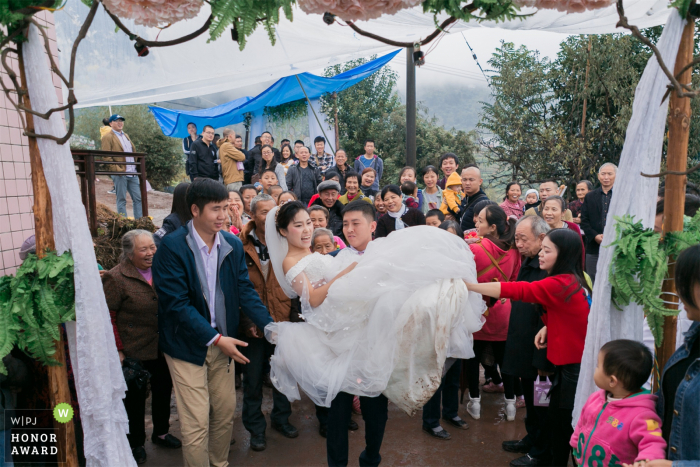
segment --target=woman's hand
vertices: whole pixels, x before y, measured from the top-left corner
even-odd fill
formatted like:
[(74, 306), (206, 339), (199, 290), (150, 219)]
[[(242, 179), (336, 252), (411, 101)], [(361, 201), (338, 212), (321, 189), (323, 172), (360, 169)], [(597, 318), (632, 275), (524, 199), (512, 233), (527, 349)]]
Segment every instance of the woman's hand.
[(234, 204), (232, 208), (233, 212), (233, 214), (232, 225), (242, 232), (243, 230), (243, 224), (241, 216), (241, 213), (238, 206)]
[(547, 328), (545, 325), (537, 334), (535, 337), (535, 345), (537, 349), (543, 349), (547, 347)]
[(118, 351), (120, 361), (120, 365), (121, 363), (122, 365), (125, 358), (125, 357), (124, 353), (122, 351)]

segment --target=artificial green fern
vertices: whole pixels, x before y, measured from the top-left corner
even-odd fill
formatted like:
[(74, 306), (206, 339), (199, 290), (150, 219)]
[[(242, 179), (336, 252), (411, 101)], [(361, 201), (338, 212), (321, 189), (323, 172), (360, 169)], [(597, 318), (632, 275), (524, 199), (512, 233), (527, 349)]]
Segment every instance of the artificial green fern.
[(248, 38), (255, 30), (259, 23), (263, 23), (271, 43), (275, 45), (275, 27), (279, 22), (281, 8), (288, 20), (293, 20), (292, 7), (297, 0), (214, 0), (210, 1), (213, 20), (210, 29), (210, 41), (218, 38), (230, 27), (235, 27), (240, 50), (244, 49)]
[(48, 252), (46, 256), (40, 260), (34, 255), (29, 255), (17, 271), (15, 276), (0, 276), (0, 374), (6, 372), (1, 359), (10, 352), (15, 344), (38, 360), (47, 365), (55, 365), (59, 364), (53, 357), (56, 351), (55, 343), (60, 337), (59, 324), (75, 319), (74, 263), (69, 251), (59, 256), (54, 252)]
[(645, 229), (640, 222), (635, 222), (633, 216), (615, 217), (616, 240), (609, 246), (616, 246), (609, 271), (609, 279), (612, 289), (611, 297), (614, 305), (619, 309), (633, 301), (642, 306), (648, 323), (657, 345), (662, 343), (664, 316), (677, 315), (678, 311), (665, 308), (661, 295), (663, 282), (667, 275), (667, 266), (669, 257), (675, 257), (683, 250), (700, 242), (700, 211), (691, 219), (686, 217), (683, 231), (668, 233), (661, 242), (661, 235), (650, 229)]

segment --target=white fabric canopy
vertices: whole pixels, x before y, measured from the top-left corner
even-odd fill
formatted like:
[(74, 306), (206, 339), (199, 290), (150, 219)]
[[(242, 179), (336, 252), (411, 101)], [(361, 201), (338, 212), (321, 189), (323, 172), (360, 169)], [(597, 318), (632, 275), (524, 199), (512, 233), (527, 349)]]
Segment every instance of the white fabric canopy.
[[(318, 15), (308, 15), (296, 8), (293, 23), (283, 18), (277, 29), (277, 44), (272, 46), (262, 26), (250, 37), (244, 52), (227, 34), (208, 44), (206, 33), (191, 41), (177, 46), (152, 49), (147, 57), (138, 57), (132, 43), (124, 33), (115, 31), (114, 23), (100, 7), (86, 39), (80, 45), (76, 69), (76, 94), (80, 107), (163, 102), (228, 91), (307, 71), (311, 71), (359, 57), (388, 52), (394, 48), (357, 34), (348, 27), (337, 24), (328, 27)], [(625, 32), (615, 28), (618, 18), (614, 5), (604, 9), (575, 14), (566, 14), (551, 10), (542, 10), (523, 20), (496, 23), (458, 22), (449, 31), (453, 34), (472, 28), (493, 28), (548, 31), (573, 34)], [(359, 24), (362, 28), (395, 40), (415, 41), (435, 30), (433, 15), (425, 14), (420, 7)], [(57, 36), (62, 70), (67, 70), (70, 57), (68, 52), (89, 9), (78, 0), (68, 0), (66, 7), (55, 13)], [(669, 13), (667, 0), (624, 0), (626, 12), (631, 24), (641, 27), (649, 27), (665, 23)], [(132, 31), (148, 39), (168, 40), (180, 37), (199, 28), (210, 12), (206, 4), (197, 18), (175, 24), (164, 30), (136, 26), (130, 21), (123, 21)], [(530, 13), (537, 11), (531, 9), (521, 13)]]

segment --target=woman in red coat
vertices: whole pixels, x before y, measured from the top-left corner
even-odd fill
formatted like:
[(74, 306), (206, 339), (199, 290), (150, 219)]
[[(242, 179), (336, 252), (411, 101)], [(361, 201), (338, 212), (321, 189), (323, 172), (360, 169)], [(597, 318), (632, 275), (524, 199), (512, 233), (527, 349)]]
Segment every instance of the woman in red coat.
[[(478, 283), (507, 282), (516, 280), (520, 267), (521, 260), (518, 251), (514, 246), (515, 219), (509, 218), (501, 206), (491, 204), (483, 208), (478, 214), (476, 228), (479, 236), (483, 238), (478, 242), (470, 245), (476, 264)], [(479, 364), (484, 353), (490, 343), (497, 364), (502, 367), (511, 309), (510, 300), (498, 300), (486, 299), (488, 310), (484, 315), (487, 319), (481, 330), (474, 334), (474, 347), (475, 357), (465, 361), (466, 370), (469, 383), (469, 401), (466, 409), (475, 420), (480, 418)], [(514, 386), (514, 377), (502, 374), (506, 405), (506, 416), (508, 421), (514, 421), (516, 413)]]
[(576, 389), (586, 334), (591, 294), (590, 288), (584, 277), (581, 259), (582, 248), (579, 235), (572, 230), (560, 228), (549, 232), (543, 241), (539, 257), (540, 268), (549, 274), (541, 281), (473, 284), (466, 284), (470, 291), (498, 299), (504, 298), (542, 305), (543, 312), (542, 319), (545, 325), (536, 337), (538, 348), (547, 347), (547, 357), (556, 367), (552, 382), (548, 415), (552, 455), (552, 466), (567, 466), (571, 450), (569, 440), (573, 432), (571, 424)]

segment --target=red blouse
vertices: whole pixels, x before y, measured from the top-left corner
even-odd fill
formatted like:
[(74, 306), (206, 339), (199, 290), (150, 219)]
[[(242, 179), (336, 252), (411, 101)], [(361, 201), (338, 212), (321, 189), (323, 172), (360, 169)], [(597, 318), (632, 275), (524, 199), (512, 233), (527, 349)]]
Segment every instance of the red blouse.
[(585, 292), (581, 290), (573, 294), (567, 301), (566, 297), (578, 286), (573, 275), (566, 274), (549, 277), (539, 281), (531, 282), (507, 282), (501, 283), (501, 297), (523, 302), (540, 304), (544, 309), (543, 321), (548, 328), (547, 349), (547, 359), (555, 365), (563, 365), (581, 362), (585, 341), (589, 310), (589, 305)]

